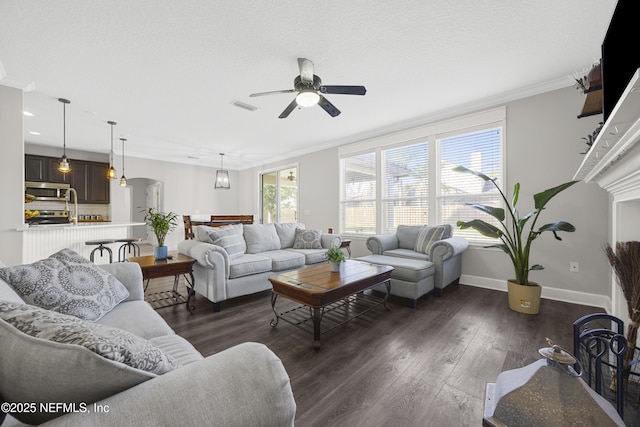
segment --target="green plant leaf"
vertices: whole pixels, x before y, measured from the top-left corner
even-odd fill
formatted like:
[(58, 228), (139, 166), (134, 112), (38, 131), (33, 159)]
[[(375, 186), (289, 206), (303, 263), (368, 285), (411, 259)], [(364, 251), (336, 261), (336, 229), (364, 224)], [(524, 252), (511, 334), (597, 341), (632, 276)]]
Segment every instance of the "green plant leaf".
[(539, 264), (536, 264), (534, 265), (529, 269), (530, 271), (535, 270), (543, 270), (544, 268), (545, 267)]
[(538, 212), (538, 210), (536, 209), (519, 218), (519, 223), (520, 229), (522, 229), (528, 220)]
[(458, 166), (454, 168), (453, 167), (453, 171), (459, 172), (468, 173), (475, 175), (481, 178), (486, 181), (495, 181), (495, 178), (491, 178), (488, 176), (480, 172), (474, 171), (463, 166)]
[(496, 244), (482, 247), (485, 248), (498, 248), (505, 252), (505, 253), (510, 254), (510, 252), (506, 244), (500, 243), (502, 244)]
[(555, 187), (546, 190), (542, 192), (538, 193), (534, 195), (535, 208), (539, 210), (543, 209), (550, 200), (557, 194), (573, 185), (579, 181), (570, 181)]
[(538, 234), (547, 231), (551, 231), (555, 232), (558, 231), (573, 232), (577, 229), (573, 225), (567, 222), (563, 221), (558, 221), (558, 222), (542, 225), (538, 230)]
[(482, 220), (476, 219), (468, 222), (458, 221), (456, 225), (462, 229), (472, 228), (480, 233), (484, 236), (494, 238), (500, 238), (503, 234), (501, 230), (494, 226)]
[(487, 213), (502, 222), (505, 218), (505, 212), (503, 208), (499, 208), (485, 205), (477, 204), (466, 204), (473, 208)]
[(513, 197), (512, 202), (512, 206), (515, 208), (516, 205), (518, 200), (520, 187), (520, 183), (516, 183), (514, 187)]

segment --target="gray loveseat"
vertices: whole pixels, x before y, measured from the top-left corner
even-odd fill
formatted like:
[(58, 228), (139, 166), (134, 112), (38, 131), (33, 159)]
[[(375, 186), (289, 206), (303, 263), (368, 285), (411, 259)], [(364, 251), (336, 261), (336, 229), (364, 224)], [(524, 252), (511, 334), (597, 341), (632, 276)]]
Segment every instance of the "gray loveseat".
[[(99, 266), (116, 277), (128, 291), (129, 296), (93, 323), (29, 305), (4, 281), (0, 280), (0, 398), (3, 409), (18, 409), (21, 414), (0, 412), (1, 426), (32, 424), (79, 426), (149, 425), (293, 426), (296, 408), (288, 376), (279, 358), (264, 345), (256, 343), (245, 343), (205, 358), (188, 342), (174, 332), (143, 298), (143, 283), (140, 267), (133, 262)], [(79, 323), (102, 333), (119, 331), (130, 341), (142, 341), (166, 360), (173, 359), (170, 371), (159, 374), (108, 358), (89, 349), (84, 342), (77, 344), (53, 340), (47, 330), (67, 321)], [(34, 315), (41, 321), (22, 331)], [(49, 334), (49, 340), (35, 334)], [(44, 324), (49, 316), (56, 320)], [(16, 322), (14, 315), (24, 317)], [(112, 351), (103, 345), (101, 351)]]
[[(367, 247), (373, 254), (358, 259), (372, 263), (390, 265), (395, 267), (391, 277), (391, 294), (411, 300), (411, 306), (415, 307), (417, 299), (429, 293), (440, 295), (445, 287), (450, 284), (458, 282), (461, 274), (461, 262), (462, 254), (468, 247), (468, 241), (461, 237), (452, 237), (452, 225), (446, 224), (437, 226), (413, 226), (399, 225), (395, 234), (375, 235), (367, 239)], [(379, 287), (375, 290), (385, 291), (384, 287)]]
[(306, 230), (304, 224), (295, 223), (270, 224), (239, 224), (220, 227), (198, 226), (194, 228), (194, 239), (179, 242), (178, 247), (179, 252), (198, 260), (194, 265), (195, 291), (204, 296), (214, 303), (214, 312), (221, 309), (221, 301), (266, 290), (272, 288), (268, 278), (276, 273), (326, 261), (326, 252), (329, 247), (340, 247), (341, 239), (338, 235), (323, 233), (319, 230)]

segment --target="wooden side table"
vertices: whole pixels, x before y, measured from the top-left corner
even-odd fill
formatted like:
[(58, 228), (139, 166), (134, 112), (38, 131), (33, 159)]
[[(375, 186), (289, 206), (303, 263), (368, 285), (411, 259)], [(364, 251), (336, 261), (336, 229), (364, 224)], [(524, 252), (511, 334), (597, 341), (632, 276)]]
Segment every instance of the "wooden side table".
[(351, 241), (350, 239), (342, 239), (341, 245), (340, 248), (345, 248), (347, 251), (350, 259), (351, 257), (351, 251), (350, 247)]
[(188, 284), (188, 296), (186, 300), (186, 306), (191, 313), (195, 310), (195, 306), (190, 304), (190, 301), (195, 292), (194, 286), (195, 282), (192, 268), (196, 260), (183, 254), (176, 252), (169, 252), (169, 258), (162, 260), (155, 260), (153, 255), (147, 256), (131, 257), (126, 260), (129, 262), (134, 262), (140, 265), (144, 280), (146, 280), (145, 291), (147, 287), (150, 279), (174, 276), (174, 284), (171, 296), (149, 301), (151, 303), (161, 300), (172, 299), (174, 303), (162, 306), (165, 307), (180, 304), (185, 302), (184, 298), (178, 291), (178, 284), (180, 275), (183, 275)]

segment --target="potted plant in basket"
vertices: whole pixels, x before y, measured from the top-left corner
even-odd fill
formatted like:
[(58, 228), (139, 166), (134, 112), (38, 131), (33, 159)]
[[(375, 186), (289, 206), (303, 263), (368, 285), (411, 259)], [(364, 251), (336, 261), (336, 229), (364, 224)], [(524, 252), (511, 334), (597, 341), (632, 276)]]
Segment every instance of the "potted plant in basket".
[(557, 235), (559, 231), (571, 232), (575, 231), (575, 227), (570, 223), (563, 221), (545, 224), (538, 228), (536, 226), (539, 216), (549, 201), (559, 193), (576, 183), (578, 181), (571, 181), (533, 195), (535, 209), (521, 217), (516, 208), (520, 187), (519, 183), (515, 184), (511, 204), (494, 179), (484, 174), (460, 166), (453, 169), (458, 172), (469, 173), (477, 176), (485, 181), (489, 181), (495, 186), (508, 209), (507, 214), (503, 208), (476, 204), (468, 204), (473, 208), (486, 213), (497, 219), (500, 224), (500, 228), (479, 219), (466, 222), (458, 221), (456, 225), (462, 229), (471, 228), (488, 237), (500, 239), (502, 243), (487, 246), (501, 249), (511, 258), (515, 273), (515, 279), (508, 280), (509, 307), (513, 310), (523, 313), (532, 314), (538, 314), (541, 289), (537, 283), (529, 281), (529, 271), (534, 270), (541, 270), (545, 268), (541, 264), (530, 265), (530, 252), (533, 241), (546, 231), (551, 231), (557, 240), (563, 240)]
[(168, 248), (163, 244), (168, 233), (177, 227), (177, 221), (178, 215), (172, 212), (166, 214), (155, 210), (153, 208), (149, 208), (145, 216), (144, 220), (152, 229), (157, 240), (158, 246), (154, 248), (154, 258), (157, 260), (166, 259), (168, 255)]
[(340, 263), (346, 260), (343, 252), (340, 248), (332, 247), (327, 250), (326, 255), (327, 259), (331, 265), (331, 271), (336, 272), (340, 271)]

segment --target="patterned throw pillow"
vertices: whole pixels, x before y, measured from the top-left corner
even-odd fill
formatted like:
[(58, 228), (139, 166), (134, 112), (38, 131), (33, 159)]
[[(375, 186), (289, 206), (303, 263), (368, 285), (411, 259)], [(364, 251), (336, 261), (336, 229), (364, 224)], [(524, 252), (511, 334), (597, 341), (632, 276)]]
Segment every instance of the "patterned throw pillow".
[(322, 230), (310, 230), (298, 228), (296, 230), (295, 238), (293, 246), (294, 249), (322, 249), (321, 242)]
[(0, 269), (0, 278), (7, 282), (26, 303), (65, 314), (73, 315), (85, 320), (96, 321), (129, 296), (129, 292), (123, 284), (112, 275), (97, 266), (70, 249), (64, 249), (45, 259), (29, 264), (7, 267)]
[(160, 375), (180, 367), (175, 359), (145, 339), (127, 331), (93, 322), (88, 322), (73, 316), (67, 315), (25, 304), (21, 305), (0, 301), (0, 319), (10, 324), (23, 333), (33, 337), (63, 344), (72, 344), (81, 346), (107, 359), (125, 364), (134, 368)]
[(241, 223), (237, 225), (232, 225), (217, 227), (211, 227), (206, 230), (209, 238), (212, 244), (222, 247), (227, 253), (231, 259), (239, 257), (245, 253), (247, 247), (243, 235), (243, 227)]
[(419, 233), (416, 242), (414, 250), (421, 253), (428, 254), (431, 247), (434, 243), (441, 239), (445, 231), (445, 226), (424, 226)]

